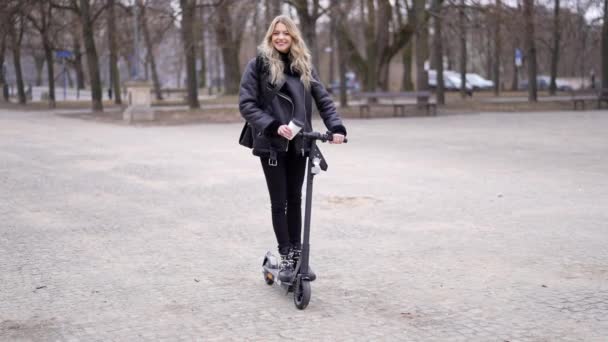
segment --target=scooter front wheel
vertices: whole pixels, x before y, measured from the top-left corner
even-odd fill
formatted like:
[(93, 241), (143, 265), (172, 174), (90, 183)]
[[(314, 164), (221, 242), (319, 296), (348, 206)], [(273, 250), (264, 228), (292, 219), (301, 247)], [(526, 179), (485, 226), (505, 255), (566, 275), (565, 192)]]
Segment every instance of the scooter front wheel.
[(298, 279), (295, 287), (294, 296), (294, 303), (297, 308), (301, 310), (305, 309), (309, 303), (311, 296), (311, 286), (309, 280), (304, 280)]

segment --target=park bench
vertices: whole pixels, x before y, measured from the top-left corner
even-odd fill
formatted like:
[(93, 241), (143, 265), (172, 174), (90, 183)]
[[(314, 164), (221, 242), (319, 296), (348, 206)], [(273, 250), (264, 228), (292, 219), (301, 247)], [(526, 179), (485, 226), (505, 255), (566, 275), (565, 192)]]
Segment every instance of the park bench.
[(596, 91), (572, 91), (571, 95), (571, 99), (575, 110), (578, 109), (579, 103), (582, 110), (585, 110), (585, 101), (589, 101), (592, 102), (597, 101), (597, 109), (601, 109), (601, 102), (608, 102), (608, 88), (604, 88)]
[(405, 116), (405, 106), (421, 104), (425, 108), (428, 115), (436, 115), (436, 104), (435, 100), (431, 98), (431, 93), (427, 91), (414, 91), (410, 92), (361, 92), (353, 94), (353, 98), (357, 100), (355, 106), (358, 106), (360, 110), (360, 117), (370, 117), (370, 106), (392, 106), (394, 111), (394, 116)]

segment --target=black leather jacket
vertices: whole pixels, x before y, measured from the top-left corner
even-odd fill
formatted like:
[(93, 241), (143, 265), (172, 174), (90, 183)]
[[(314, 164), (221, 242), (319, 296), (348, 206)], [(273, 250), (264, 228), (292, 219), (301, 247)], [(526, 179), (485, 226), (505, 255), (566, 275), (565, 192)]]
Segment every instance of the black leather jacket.
[[(313, 98), (326, 127), (332, 132), (346, 135), (346, 130), (337, 112), (333, 101), (315, 73), (313, 71), (313, 80), (308, 91), (302, 86), (302, 92), (289, 95), (282, 91), (284, 83), (274, 84), (269, 83), (269, 71), (263, 57), (258, 56), (248, 63), (242, 77), (239, 96), (239, 107), (241, 115), (254, 129), (253, 155), (273, 158), (277, 153), (286, 152), (289, 147), (289, 141), (276, 133), (279, 126), (288, 123), (293, 118), (296, 111), (303, 113), (305, 126), (302, 130), (307, 132), (312, 131), (311, 117), (312, 111), (312, 100)], [(300, 137), (295, 137), (294, 146), (305, 153), (308, 149), (303, 145)], [(305, 108), (295, 108), (295, 103), (303, 103)], [(293, 96), (302, 97), (294, 100)]]

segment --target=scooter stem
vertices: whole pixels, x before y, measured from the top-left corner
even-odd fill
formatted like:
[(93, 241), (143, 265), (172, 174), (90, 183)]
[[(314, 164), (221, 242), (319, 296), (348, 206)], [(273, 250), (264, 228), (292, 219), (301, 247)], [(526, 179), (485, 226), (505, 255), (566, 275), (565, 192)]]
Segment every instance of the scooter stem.
[(309, 262), (309, 245), (310, 231), (311, 217), (312, 199), (313, 181), (314, 173), (312, 172), (313, 164), (313, 160), (317, 153), (317, 147), (313, 139), (307, 164), (307, 174), (306, 197), (304, 221), (304, 225), (302, 249), (302, 253), (300, 259), (300, 267), (299, 274), (308, 274)]

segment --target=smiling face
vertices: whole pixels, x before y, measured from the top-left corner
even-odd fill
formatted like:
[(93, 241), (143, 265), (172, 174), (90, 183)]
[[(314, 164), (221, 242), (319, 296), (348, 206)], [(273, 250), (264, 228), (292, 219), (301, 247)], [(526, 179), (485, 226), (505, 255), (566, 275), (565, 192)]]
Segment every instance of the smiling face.
[(282, 22), (278, 22), (275, 26), (274, 30), (272, 34), (272, 44), (275, 49), (282, 53), (288, 53), (290, 49), (292, 42), (292, 38), (288, 31), (286, 26)]

